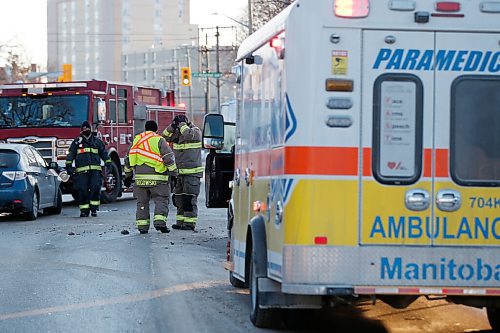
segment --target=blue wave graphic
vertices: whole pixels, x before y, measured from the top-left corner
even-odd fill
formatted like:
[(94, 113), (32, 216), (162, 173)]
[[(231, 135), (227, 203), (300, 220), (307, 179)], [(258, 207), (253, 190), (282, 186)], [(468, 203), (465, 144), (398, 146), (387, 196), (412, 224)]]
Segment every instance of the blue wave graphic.
[(286, 125), (285, 138), (285, 142), (289, 140), (289, 139), (295, 132), (297, 128), (297, 121), (295, 116), (289, 99), (288, 94), (285, 95), (286, 99)]

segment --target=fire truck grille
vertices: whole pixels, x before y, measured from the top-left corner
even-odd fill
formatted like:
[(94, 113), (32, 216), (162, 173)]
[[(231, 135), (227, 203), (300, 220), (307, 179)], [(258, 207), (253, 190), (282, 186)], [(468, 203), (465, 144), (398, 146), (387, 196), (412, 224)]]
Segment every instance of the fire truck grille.
[(37, 149), (47, 162), (55, 161), (54, 156), (56, 144), (56, 138), (41, 138), (29, 137), (27, 138), (16, 138), (8, 139), (8, 143), (21, 143), (30, 145), (36, 149)]

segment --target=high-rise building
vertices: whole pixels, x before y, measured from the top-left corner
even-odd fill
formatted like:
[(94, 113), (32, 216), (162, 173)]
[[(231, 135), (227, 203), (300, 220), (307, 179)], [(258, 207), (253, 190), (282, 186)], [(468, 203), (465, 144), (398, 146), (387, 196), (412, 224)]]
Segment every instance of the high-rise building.
[(180, 45), (193, 45), (197, 40), (198, 29), (196, 25), (189, 24), (190, 15), (189, 8), (190, 0), (48, 0), (47, 14), (48, 34), (48, 71), (61, 71), (64, 64), (72, 64), (73, 72), (73, 80), (106, 79), (106, 80), (123, 81), (124, 54), (145, 53), (154, 48), (172, 49)]

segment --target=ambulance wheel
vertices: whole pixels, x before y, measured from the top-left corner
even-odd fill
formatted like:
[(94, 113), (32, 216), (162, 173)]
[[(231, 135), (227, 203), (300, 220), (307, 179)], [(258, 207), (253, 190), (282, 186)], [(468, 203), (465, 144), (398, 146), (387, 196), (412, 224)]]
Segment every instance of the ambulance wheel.
[(104, 181), (103, 185), (105, 189), (101, 193), (101, 201), (104, 203), (108, 203), (115, 202), (121, 191), (122, 180), (119, 172), (119, 168), (114, 161), (111, 163), (112, 169), (111, 173), (106, 175)]
[(245, 283), (240, 280), (234, 276), (232, 271), (230, 271), (229, 274), (229, 280), (232, 286), (238, 288), (244, 288), (246, 287)]
[(262, 294), (259, 290), (258, 281), (259, 275), (258, 277), (256, 271), (255, 258), (252, 252), (252, 257), (250, 261), (250, 268), (249, 272), (251, 304), (251, 310), (250, 317), (251, 321), (256, 327), (263, 328), (278, 328), (281, 322), (282, 314), (281, 309), (277, 309), (261, 308), (261, 302)]
[(498, 333), (500, 333), (500, 308), (498, 307), (487, 307), (487, 314), (489, 322), (492, 328), (493, 332)]

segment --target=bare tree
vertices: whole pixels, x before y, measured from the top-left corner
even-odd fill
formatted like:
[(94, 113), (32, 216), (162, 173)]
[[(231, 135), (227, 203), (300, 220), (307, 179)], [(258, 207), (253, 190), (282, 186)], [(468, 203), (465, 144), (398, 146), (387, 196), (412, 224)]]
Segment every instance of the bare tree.
[(27, 73), (31, 70), (30, 66), (23, 63), (19, 54), (12, 50), (8, 50), (5, 58), (6, 66), (0, 73), (0, 83), (11, 83), (20, 81), (25, 82)]
[(256, 0), (251, 2), (252, 8), (252, 23), (254, 31), (261, 27), (284, 9), (294, 1), (292, 0)]

